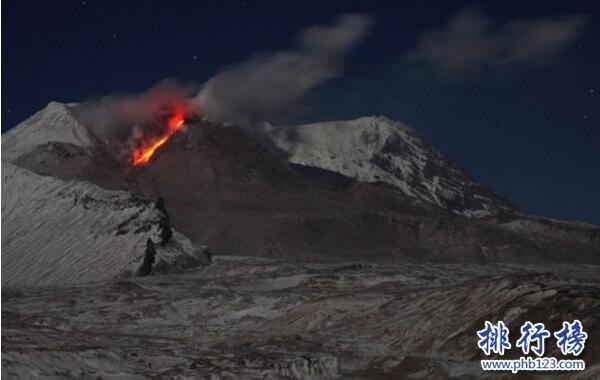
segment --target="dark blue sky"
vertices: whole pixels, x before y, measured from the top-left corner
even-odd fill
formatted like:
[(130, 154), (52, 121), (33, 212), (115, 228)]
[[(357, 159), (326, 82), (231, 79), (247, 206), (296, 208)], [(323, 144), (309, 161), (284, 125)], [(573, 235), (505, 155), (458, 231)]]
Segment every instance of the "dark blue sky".
[[(478, 179), (518, 204), (525, 211), (547, 216), (600, 223), (600, 29), (600, 5), (593, 1), (496, 1), (492, 2), (440, 1), (326, 1), (314, 2), (270, 1), (255, 2), (191, 1), (27, 1), (7, 0), (2, 2), (3, 19), (2, 42), (2, 131), (11, 128), (53, 100), (71, 102), (115, 92), (141, 92), (165, 77), (200, 84), (222, 67), (244, 60), (258, 52), (286, 49), (293, 45), (297, 31), (313, 24), (330, 22), (336, 13), (361, 12), (372, 15), (376, 23), (367, 38), (347, 59), (345, 75), (316, 89), (308, 95), (309, 112), (296, 121), (313, 121), (383, 114), (411, 125)], [(469, 45), (467, 51), (482, 49), (463, 65), (460, 42), (442, 57), (422, 55), (416, 60), (406, 59), (411, 54), (424, 51), (419, 38), (426, 31), (436, 34), (443, 47), (453, 43), (451, 21), (463, 26), (458, 30), (473, 34), (471, 25), (482, 20), (488, 25), (483, 37)], [(518, 46), (513, 42), (525, 39), (527, 43)]]

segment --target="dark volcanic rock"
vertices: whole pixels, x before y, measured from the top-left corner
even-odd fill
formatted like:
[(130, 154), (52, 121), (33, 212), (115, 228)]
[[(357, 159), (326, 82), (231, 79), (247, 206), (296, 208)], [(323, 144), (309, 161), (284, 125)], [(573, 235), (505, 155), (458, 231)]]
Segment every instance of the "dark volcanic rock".
[[(364, 184), (325, 170), (290, 166), (262, 147), (246, 132), (237, 128), (225, 128), (209, 121), (190, 126), (187, 133), (174, 136), (145, 168), (131, 170), (127, 175), (128, 180), (139, 192), (164, 197), (174, 225), (188, 236), (203, 241), (221, 253), (308, 259), (390, 258), (399, 257), (410, 260), (467, 261), (598, 261), (599, 247), (583, 242), (564, 244), (529, 238), (516, 231), (488, 222), (462, 217), (404, 195), (393, 186), (382, 184)], [(574, 246), (579, 256), (573, 255)]]
[(154, 264), (156, 255), (156, 249), (151, 239), (148, 239), (146, 243), (146, 247), (144, 259), (140, 267), (137, 272), (137, 275), (142, 277), (150, 275), (152, 272), (152, 268)]

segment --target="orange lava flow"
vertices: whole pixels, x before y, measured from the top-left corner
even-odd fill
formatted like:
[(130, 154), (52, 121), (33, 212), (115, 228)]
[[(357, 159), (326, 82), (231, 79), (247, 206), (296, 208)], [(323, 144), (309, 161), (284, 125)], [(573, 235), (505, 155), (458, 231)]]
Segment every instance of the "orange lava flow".
[(174, 115), (168, 122), (168, 130), (164, 135), (144, 144), (141, 148), (135, 149), (133, 152), (132, 162), (133, 166), (141, 166), (149, 162), (149, 161), (159, 147), (166, 143), (172, 135), (181, 130), (184, 124), (184, 117), (181, 115)]

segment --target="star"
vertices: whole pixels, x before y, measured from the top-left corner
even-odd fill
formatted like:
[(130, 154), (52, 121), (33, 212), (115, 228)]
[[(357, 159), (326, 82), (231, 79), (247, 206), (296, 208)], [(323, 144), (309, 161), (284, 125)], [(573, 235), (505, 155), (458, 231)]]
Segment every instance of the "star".
[(593, 88), (588, 91), (593, 94), (595, 92)]
[(117, 35), (115, 34), (113, 34), (112, 37), (113, 39), (117, 39)]
[(198, 60), (198, 56), (196, 55), (194, 55), (193, 58), (194, 60)]
[(85, 1), (81, 1), (81, 5), (84, 6), (86, 6), (87, 2)]

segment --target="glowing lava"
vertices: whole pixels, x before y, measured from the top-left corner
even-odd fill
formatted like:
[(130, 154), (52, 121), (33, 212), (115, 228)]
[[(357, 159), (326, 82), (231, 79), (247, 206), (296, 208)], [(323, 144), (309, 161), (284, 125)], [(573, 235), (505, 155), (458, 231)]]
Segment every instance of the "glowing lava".
[(182, 129), (185, 121), (184, 116), (180, 114), (176, 114), (170, 118), (167, 124), (168, 129), (164, 135), (155, 138), (150, 141), (144, 143), (142, 147), (133, 150), (132, 162), (133, 166), (140, 166), (146, 164), (151, 158), (159, 147), (166, 143), (172, 135)]

